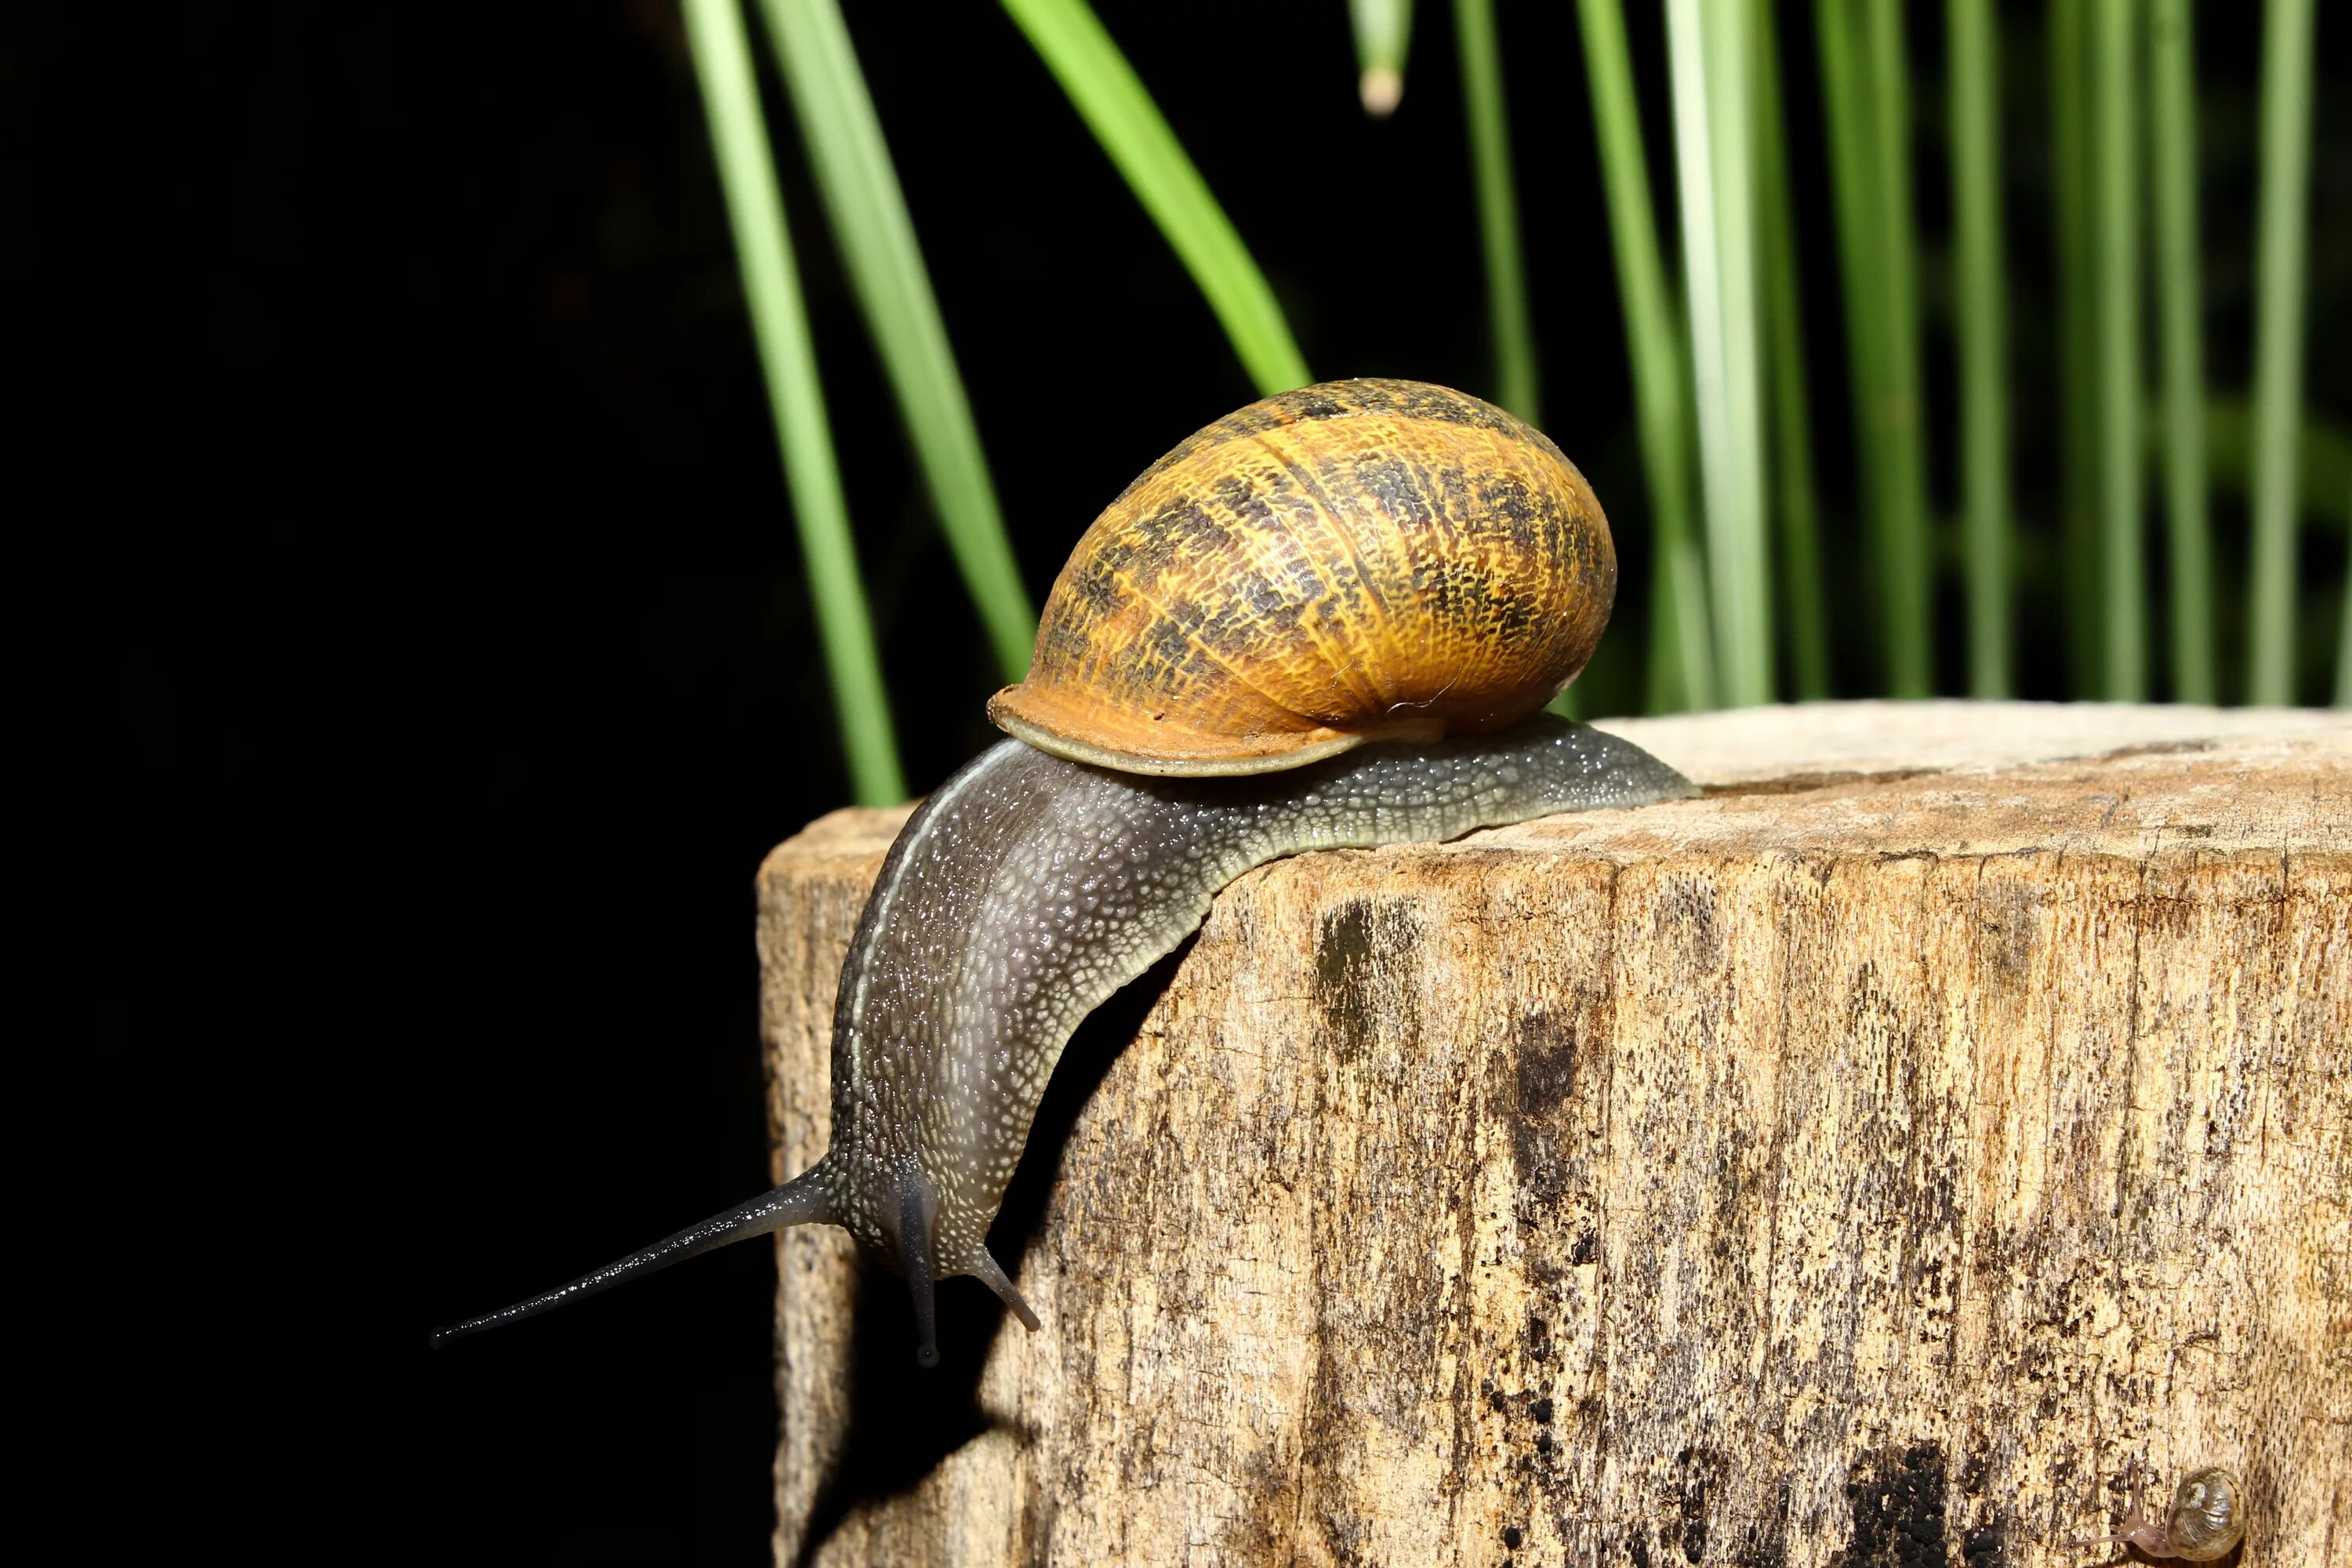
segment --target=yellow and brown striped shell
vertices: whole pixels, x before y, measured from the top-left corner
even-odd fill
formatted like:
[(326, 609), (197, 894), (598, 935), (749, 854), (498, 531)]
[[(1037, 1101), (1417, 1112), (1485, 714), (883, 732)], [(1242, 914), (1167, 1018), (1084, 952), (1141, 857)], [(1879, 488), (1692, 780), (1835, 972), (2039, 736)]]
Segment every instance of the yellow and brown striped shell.
[(991, 700), (990, 719), (1020, 740), (1075, 760), (1146, 773), (1247, 773), (1293, 767), (1365, 742), (1496, 730), (1541, 708), (1584, 667), (1611, 613), (1617, 569), (1606, 520), (1589, 485), (1548, 437), (1488, 403), (1437, 385), (1359, 379), (1312, 386), (1257, 402), (1197, 432), (1139, 477), (1089, 527), (1056, 581), (1042, 617), (1028, 679)]

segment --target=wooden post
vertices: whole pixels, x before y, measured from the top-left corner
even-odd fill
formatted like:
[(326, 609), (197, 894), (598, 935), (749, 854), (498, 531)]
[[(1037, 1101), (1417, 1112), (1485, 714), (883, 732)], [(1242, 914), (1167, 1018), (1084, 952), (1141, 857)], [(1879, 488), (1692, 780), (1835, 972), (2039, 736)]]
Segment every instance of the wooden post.
[[(1096, 1016), (1072, 1045), (995, 1238), (1045, 1327), (1027, 1334), (972, 1280), (942, 1289), (943, 1368), (918, 1373), (901, 1288), (832, 1230), (788, 1232), (779, 1246), (779, 1563), (2101, 1564), (2124, 1554), (2064, 1545), (2116, 1526), (2126, 1460), (2143, 1456), (2158, 1487), (2207, 1462), (2244, 1478), (2251, 1522), (2243, 1565), (2352, 1563), (2352, 719), (2333, 714), (1946, 703), (1839, 705), (1612, 724), (1711, 787), (1703, 800), (1529, 824), (1455, 842), (1279, 861), (1229, 888), (1194, 943)], [(760, 874), (760, 928), (778, 1177), (799, 1171), (826, 1144), (830, 1009), (843, 948), (902, 812), (839, 812), (782, 846)]]

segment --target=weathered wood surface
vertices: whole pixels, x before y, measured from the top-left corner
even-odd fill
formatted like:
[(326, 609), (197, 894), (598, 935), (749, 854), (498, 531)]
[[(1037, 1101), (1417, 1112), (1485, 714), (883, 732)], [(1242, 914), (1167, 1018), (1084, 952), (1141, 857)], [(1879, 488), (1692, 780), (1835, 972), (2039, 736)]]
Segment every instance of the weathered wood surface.
[[(780, 1238), (780, 1563), (2102, 1563), (2121, 1554), (2063, 1545), (2114, 1526), (2126, 1458), (2143, 1454), (2162, 1482), (2208, 1461), (2237, 1468), (2252, 1494), (2244, 1565), (2352, 1563), (2352, 726), (2341, 716), (2147, 709), (1851, 705), (1614, 725), (1718, 790), (1692, 803), (1548, 820), (1442, 846), (1318, 855), (1262, 868), (1226, 890), (1197, 942), (1080, 1031), (995, 1239), (1045, 1327), (1029, 1335), (971, 1280), (943, 1288), (944, 1368), (916, 1373), (900, 1288), (829, 1229)], [(760, 922), (778, 1177), (824, 1147), (829, 1016), (842, 951), (900, 813), (841, 812), (779, 847), (761, 873)]]

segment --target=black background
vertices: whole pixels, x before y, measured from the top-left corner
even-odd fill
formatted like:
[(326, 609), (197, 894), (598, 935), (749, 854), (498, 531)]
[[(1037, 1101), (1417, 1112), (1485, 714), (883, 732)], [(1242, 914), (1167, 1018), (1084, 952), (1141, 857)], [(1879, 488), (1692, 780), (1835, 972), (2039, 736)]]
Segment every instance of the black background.
[[(541, 1321), (428, 1355), (427, 1328), (546, 1287), (765, 1184), (749, 889), (763, 850), (845, 796), (774, 449), (691, 75), (668, 5), (23, 7), (3, 67), (11, 151), (5, 685), (11, 1267), (5, 1384), (13, 1518), (106, 1555), (206, 1542), (259, 1559), (402, 1556), (763, 1561), (770, 1521), (769, 1252), (740, 1247)], [(992, 6), (853, 4), (851, 20), (1034, 595), (1093, 512), (1159, 451), (1252, 394), (1193, 289), (1009, 22)], [(1342, 5), (1103, 5), (1102, 11), (1268, 272), (1319, 374), (1398, 374), (1490, 390), (1480, 264), (1446, 9), (1422, 6), (1405, 103), (1384, 125), (1358, 112)], [(778, 99), (779, 153), (912, 788), (927, 789), (983, 744), (992, 668), (936, 531)], [(1630, 584), (1646, 582), (1646, 528), (1613, 279), (1570, 5), (1501, 6), (1548, 426), (1610, 501)], [(2041, 8), (2011, 10), (2005, 68), (2021, 506), (2046, 521), (2052, 460)], [(2251, 16), (2203, 18), (2210, 369), (2224, 387), (2246, 378), (2256, 42)], [(1842, 357), (1807, 6), (1784, 26), (1824, 484), (1845, 505)], [(2344, 62), (2323, 58), (2310, 342), (2346, 341)], [(1940, 6), (1913, 12), (1922, 217), (1941, 237)], [(1662, 218), (1672, 223), (1661, 37), (1632, 6)], [(1601, 710), (1636, 702), (1639, 593), (1590, 681)], [(2040, 558), (2028, 560), (2029, 680), (2059, 694)], [(1949, 424), (1941, 251), (1929, 249), (1930, 390)], [(2312, 354), (2314, 404), (2352, 409), (2345, 355)], [(957, 1411), (908, 1407), (907, 1453), (929, 1451)], [(1866, 691), (1865, 648), (1841, 625), (1841, 681)], [(1832, 568), (1842, 599), (1861, 586), (1843, 524)]]

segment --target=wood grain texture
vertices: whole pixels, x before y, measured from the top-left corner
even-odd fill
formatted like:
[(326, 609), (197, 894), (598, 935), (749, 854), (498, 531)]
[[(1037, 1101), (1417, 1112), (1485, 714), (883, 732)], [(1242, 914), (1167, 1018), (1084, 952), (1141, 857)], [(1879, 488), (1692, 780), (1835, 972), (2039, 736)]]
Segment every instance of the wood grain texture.
[[(900, 1288), (829, 1229), (781, 1237), (779, 1563), (2043, 1564), (2120, 1562), (2063, 1542), (2115, 1525), (2126, 1458), (2144, 1454), (2162, 1486), (2198, 1463), (2230, 1465), (2249, 1485), (2248, 1565), (2352, 1562), (2352, 723), (2337, 715), (2089, 707), (1853, 704), (1612, 725), (1718, 791), (1697, 802), (1541, 821), (1442, 845), (1301, 857), (1249, 873), (1223, 894), (1199, 938), (1080, 1031), (994, 1239), (1046, 1327), (1028, 1335), (972, 1280), (942, 1290), (943, 1368), (917, 1374)], [(841, 812), (779, 847), (760, 875), (760, 934), (779, 1179), (824, 1147), (829, 1015), (841, 953), (899, 814)]]

